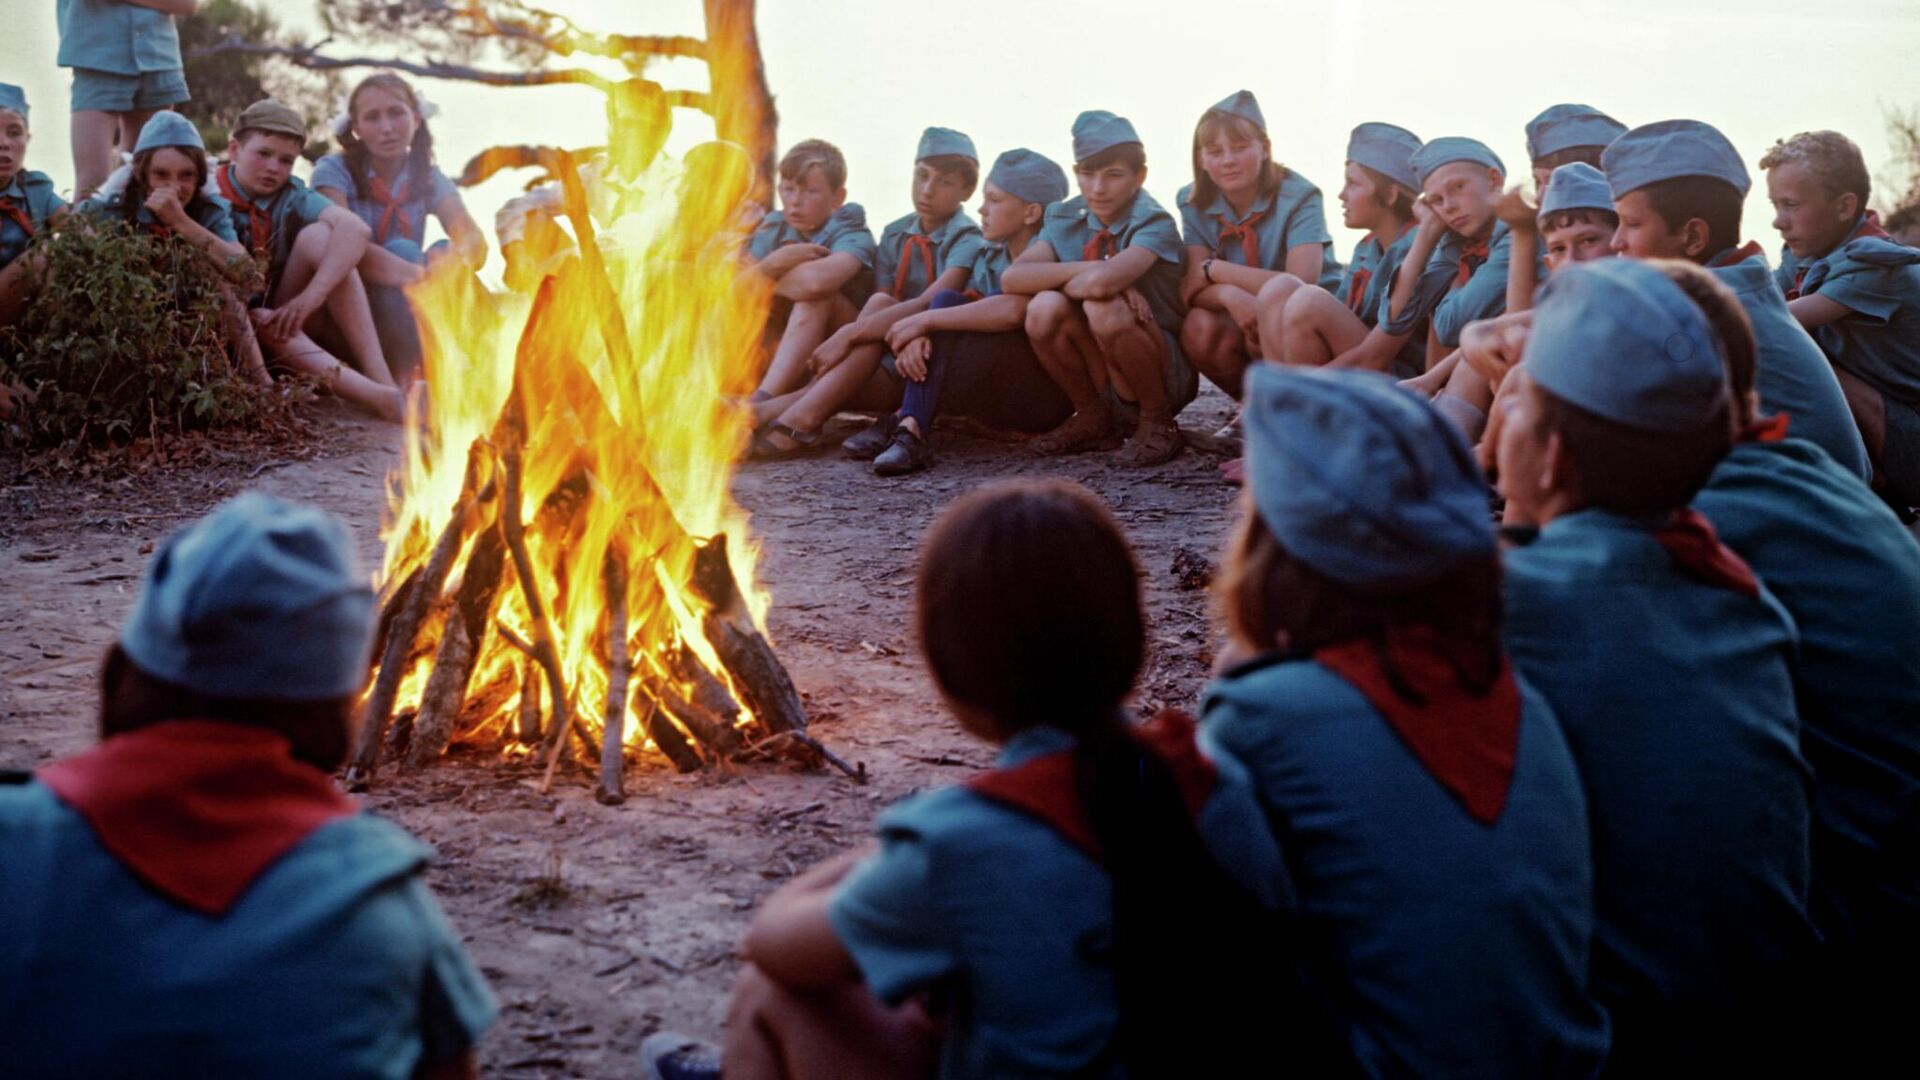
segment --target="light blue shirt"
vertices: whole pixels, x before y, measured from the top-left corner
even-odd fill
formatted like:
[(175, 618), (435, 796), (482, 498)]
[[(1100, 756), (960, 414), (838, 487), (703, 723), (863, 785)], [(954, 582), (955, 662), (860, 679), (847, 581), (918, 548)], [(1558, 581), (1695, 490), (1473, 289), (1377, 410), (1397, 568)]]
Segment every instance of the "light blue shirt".
[[(58, 195), (50, 178), (37, 171), (20, 171), (14, 175), (7, 186), (0, 189), (0, 198), (8, 199), (26, 212), (33, 225), (34, 233), (41, 231), (48, 219), (67, 205)], [(8, 265), (24, 251), (32, 238), (31, 234), (10, 217), (0, 215), (0, 268)]]
[[(1358, 244), (1337, 287), (1330, 290), (1355, 313), (1364, 325), (1370, 328), (1381, 322), (1387, 308), (1393, 281), (1411, 247), (1417, 228), (1410, 226), (1392, 244), (1383, 246), (1378, 239), (1369, 236)], [(1402, 379), (1417, 376), (1425, 370), (1425, 336), (1410, 334), (1389, 371)]]
[[(917, 297), (948, 269), (955, 266), (971, 267), (985, 242), (978, 225), (961, 209), (930, 234), (925, 233), (917, 214), (910, 214), (887, 224), (878, 243), (875, 264), (875, 289), (903, 301)], [(929, 275), (925, 260), (917, 254), (905, 262), (905, 277), (899, 288), (895, 288), (908, 238), (925, 235), (932, 246), (933, 266)]]
[[(201, 193), (188, 208), (191, 218), (220, 239), (228, 242), (239, 243), (232, 219), (232, 207), (223, 197)], [(86, 200), (74, 208), (75, 213), (105, 222), (124, 222), (124, 192), (105, 199), (97, 197)], [(139, 225), (158, 224), (158, 219), (143, 205), (136, 212), (134, 221)]]
[(57, 0), (56, 15), (60, 38), (57, 65), (126, 75), (179, 70), (183, 67), (177, 28), (172, 15), (119, 0)]
[(1243, 243), (1236, 237), (1223, 241), (1220, 236), (1225, 223), (1241, 224), (1254, 214), (1263, 215), (1253, 226), (1257, 248), (1256, 268), (1284, 272), (1286, 256), (1293, 247), (1317, 243), (1323, 246), (1323, 255), (1318, 285), (1331, 290), (1339, 284), (1341, 267), (1333, 255), (1320, 189), (1308, 180), (1289, 170), (1272, 196), (1258, 202), (1244, 215), (1236, 215), (1224, 195), (1217, 195), (1205, 208), (1192, 205), (1193, 184), (1180, 188), (1175, 200), (1181, 216), (1183, 240), (1187, 245), (1206, 249), (1215, 259), (1248, 266)]
[(1466, 324), (1504, 314), (1508, 271), (1512, 247), (1510, 231), (1504, 222), (1496, 222), (1488, 239), (1488, 256), (1463, 285), (1456, 286), (1466, 240), (1449, 230), (1434, 250), (1414, 287), (1413, 296), (1398, 319), (1387, 318), (1387, 304), (1380, 304), (1381, 327), (1391, 334), (1408, 334), (1417, 329), (1422, 319), (1429, 319), (1436, 342), (1446, 349), (1456, 348)]
[(830, 253), (846, 253), (854, 255), (863, 267), (840, 291), (857, 307), (863, 305), (874, 288), (875, 240), (867, 223), (863, 207), (856, 203), (846, 203), (835, 211), (824, 226), (809, 236), (787, 223), (783, 211), (773, 211), (763, 217), (748, 241), (748, 258), (754, 262), (764, 259), (776, 249), (795, 243), (815, 244), (828, 248)]
[[(262, 205), (244, 186), (232, 166), (220, 166), (227, 171), (236, 192), (268, 215), (271, 222), (267, 250), (270, 276), (277, 278), (290, 256), (293, 244), (300, 230), (318, 220), (321, 214), (335, 204), (293, 176)], [(242, 244), (252, 249), (251, 215), (241, 207), (230, 204), (233, 231)]]
[(362, 195), (357, 190), (342, 152), (323, 156), (315, 165), (310, 183), (313, 189), (330, 188), (341, 192), (349, 209), (375, 230), (375, 243), (383, 243), (398, 239), (406, 239), (423, 246), (428, 216), (446, 199), (458, 196), (457, 187), (438, 167), (432, 167), (425, 181), (416, 186), (411, 175), (411, 161), (404, 165), (389, 189), (394, 192), (405, 191), (408, 196), (399, 203), (405, 222), (405, 230), (397, 229), (384, 237), (379, 236), (380, 225), (387, 208), (369, 195)]
[(1187, 254), (1174, 218), (1142, 188), (1116, 223), (1103, 223), (1088, 209), (1084, 195), (1048, 206), (1038, 241), (1047, 243), (1059, 262), (1082, 261), (1089, 242), (1105, 230), (1115, 238), (1112, 255), (1137, 245), (1146, 247), (1157, 256), (1157, 262), (1132, 284), (1148, 302), (1157, 325), (1170, 333), (1177, 333), (1186, 309), (1180, 297), (1180, 283)]

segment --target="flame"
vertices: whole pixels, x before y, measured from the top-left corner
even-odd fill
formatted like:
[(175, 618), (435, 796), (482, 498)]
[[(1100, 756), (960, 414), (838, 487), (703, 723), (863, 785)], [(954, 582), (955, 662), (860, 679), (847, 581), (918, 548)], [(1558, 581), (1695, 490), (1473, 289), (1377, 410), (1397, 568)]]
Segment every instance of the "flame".
[[(605, 264), (567, 254), (545, 287), (546, 305), (532, 338), (522, 343), (534, 304), (526, 296), (488, 294), (448, 259), (410, 292), (422, 327), (427, 405), (410, 426), (402, 461), (389, 478), (382, 585), (389, 588), (423, 565), (462, 493), (467, 449), (477, 439), (500, 439), (502, 410), (516, 392), (526, 421), (522, 494), (518, 512), (575, 716), (598, 739), (608, 685), (608, 609), (602, 571), (609, 553), (625, 567), (625, 608), (634, 681), (671, 676), (673, 651), (686, 648), (724, 682), (728, 677), (700, 628), (706, 604), (689, 589), (695, 540), (727, 533), (732, 566), (754, 620), (762, 620), (768, 598), (756, 585), (757, 548), (729, 488), (748, 428), (735, 401), (754, 387), (759, 339), (770, 297), (755, 275), (742, 281), (738, 256), (752, 166), (732, 144), (706, 143), (680, 158), (655, 153), (665, 132), (625, 123), (610, 133), (612, 160), (629, 160), (636, 145), (652, 160), (638, 176), (620, 178), (629, 193), (616, 216), (603, 189), (588, 193), (602, 209), (596, 244)], [(459, 731), (513, 730), (519, 695), (507, 694), (476, 722), (471, 711), (488, 684), (517, 684), (527, 665), (520, 651), (495, 630), (483, 637)], [(531, 641), (535, 636), (531, 612), (509, 559), (496, 621)], [(396, 703), (399, 711), (418, 706), (433, 660), (433, 649), (415, 648)], [(632, 745), (651, 745), (630, 714), (626, 739)], [(427, 640), (444, 633), (444, 617), (422, 633)], [(449, 596), (463, 571), (457, 561)]]

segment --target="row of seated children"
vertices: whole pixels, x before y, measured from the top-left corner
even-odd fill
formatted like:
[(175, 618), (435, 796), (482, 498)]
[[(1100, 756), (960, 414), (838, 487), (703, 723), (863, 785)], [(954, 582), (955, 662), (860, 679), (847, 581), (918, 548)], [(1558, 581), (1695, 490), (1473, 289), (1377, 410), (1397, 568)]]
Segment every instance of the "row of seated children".
[[(250, 375), (268, 378), (262, 359), (311, 376), (344, 399), (397, 421), (405, 410), (400, 384), (415, 377), (421, 349), (414, 316), (399, 289), (422, 278), (428, 254), (421, 248), (429, 216), (438, 218), (451, 239), (443, 245), (470, 267), (485, 259), (486, 243), (451, 183), (433, 164), (427, 106), (397, 77), (379, 73), (360, 82), (333, 127), (344, 149), (319, 160), (311, 186), (291, 174), (307, 139), (307, 125), (294, 110), (270, 99), (253, 104), (236, 119), (225, 162), (212, 161), (196, 128), (176, 111), (156, 111), (138, 134), (130, 161), (99, 183), (94, 197), (73, 208), (89, 220), (115, 222), (162, 237), (178, 235), (223, 267), (252, 319), (237, 318), (235, 331)], [(29, 302), (36, 258), (21, 259), (33, 237), (63, 224), (67, 208), (45, 175), (25, 168), (30, 109), (20, 88), (0, 84), (0, 259), (0, 326), (16, 322)]]
[(1556, 270), (1524, 331), (1492, 457), (1516, 526), (1496, 535), (1486, 474), (1453, 419), (1380, 372), (1258, 364), (1245, 377), (1245, 506), (1216, 588), (1231, 639), (1195, 730), (1172, 715), (1137, 726), (1119, 717), (1145, 650), (1137, 566), (1099, 501), (1060, 482), (1015, 483), (962, 497), (930, 529), (919, 558), (917, 626), (929, 670), (961, 726), (1001, 746), (995, 769), (963, 784), (912, 797), (881, 816), (875, 844), (819, 866), (768, 898), (748, 933), (723, 1047), (664, 1032), (642, 1048), (649, 1076), (661, 1078), (1267, 1075), (1549, 1078), (1870, 1074), (1900, 1059), (1920, 948), (1920, 546), (1862, 479), (1815, 444), (1756, 421), (1761, 347), (1737, 293), (1691, 260), (1608, 259)]

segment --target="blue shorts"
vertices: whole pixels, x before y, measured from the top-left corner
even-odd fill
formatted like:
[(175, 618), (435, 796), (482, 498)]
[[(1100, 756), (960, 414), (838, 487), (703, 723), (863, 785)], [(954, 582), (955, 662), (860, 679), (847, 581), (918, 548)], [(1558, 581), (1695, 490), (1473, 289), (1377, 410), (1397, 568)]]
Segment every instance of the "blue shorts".
[[(1176, 416), (1198, 396), (1199, 376), (1181, 350), (1176, 333), (1160, 328), (1167, 354), (1163, 381), (1170, 413)], [(1137, 401), (1127, 401), (1120, 397), (1113, 383), (1109, 380), (1105, 389), (1106, 399), (1117, 415), (1130, 422), (1139, 419), (1139, 406)]]
[(183, 70), (177, 69), (128, 75), (85, 68), (73, 68), (71, 111), (98, 111), (114, 113), (155, 110), (189, 101), (190, 95)]

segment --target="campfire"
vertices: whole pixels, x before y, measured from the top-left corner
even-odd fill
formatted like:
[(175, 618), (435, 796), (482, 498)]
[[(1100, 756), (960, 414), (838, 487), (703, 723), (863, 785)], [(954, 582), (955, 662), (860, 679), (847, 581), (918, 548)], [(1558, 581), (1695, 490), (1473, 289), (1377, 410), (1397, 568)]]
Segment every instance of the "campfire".
[[(813, 756), (862, 777), (807, 736), (804, 702), (760, 627), (768, 599), (755, 583), (756, 547), (728, 487), (746, 429), (735, 401), (753, 388), (753, 358), (770, 296), (740, 282), (733, 245), (753, 173), (746, 154), (663, 155), (628, 187), (645, 194), (610, 225), (612, 255), (605, 255), (572, 154), (543, 149), (535, 155), (560, 181), (579, 253), (543, 282), (534, 298), (488, 296), (449, 266), (418, 287), (430, 406), (410, 429), (403, 462), (390, 481), (380, 634), (348, 785), (363, 790), (384, 754), (423, 766), (457, 741), (499, 745), (507, 754), (538, 755), (545, 790), (568, 757), (596, 771), (601, 801), (620, 802), (625, 762), (659, 755), (684, 772), (753, 754)], [(662, 132), (613, 131), (609, 137), (660, 139)]]

